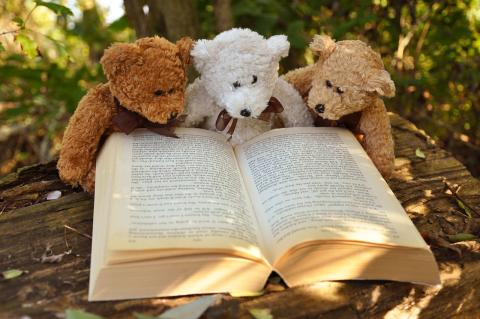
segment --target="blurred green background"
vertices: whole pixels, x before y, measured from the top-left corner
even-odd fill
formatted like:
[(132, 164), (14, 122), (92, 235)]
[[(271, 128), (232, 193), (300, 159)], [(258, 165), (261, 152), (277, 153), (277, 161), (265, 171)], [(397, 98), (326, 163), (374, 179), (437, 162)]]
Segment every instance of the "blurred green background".
[(282, 61), (282, 72), (314, 62), (313, 56), (306, 46), (314, 34), (329, 34), (338, 40), (359, 39), (368, 43), (382, 55), (386, 67), (396, 83), (397, 93), (395, 98), (386, 100), (387, 107), (412, 121), (434, 138), (438, 144), (449, 150), (466, 165), (475, 176), (480, 176), (480, 33), (480, 0), (469, 1), (363, 0), (354, 1), (274, 0), (243, 1), (229, 0), (204, 1), (178, 0), (67, 0), (63, 1), (1, 0), (0, 8), (0, 176), (18, 167), (53, 159), (58, 155), (62, 131), (80, 99), (89, 88), (105, 80), (98, 62), (105, 48), (115, 41), (132, 41), (139, 37), (158, 34), (175, 41), (183, 35), (211, 38), (217, 33), (233, 26), (248, 27), (266, 36), (283, 33), (287, 35), (291, 44), (290, 56)]

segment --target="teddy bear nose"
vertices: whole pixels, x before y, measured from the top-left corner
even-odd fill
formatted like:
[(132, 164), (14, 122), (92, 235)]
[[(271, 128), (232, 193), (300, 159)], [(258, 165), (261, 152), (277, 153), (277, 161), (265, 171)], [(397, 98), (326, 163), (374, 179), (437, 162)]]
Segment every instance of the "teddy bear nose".
[(325, 109), (325, 105), (323, 104), (317, 104), (315, 107), (316, 112), (320, 113), (324, 113)]
[(251, 115), (251, 111), (247, 109), (244, 109), (240, 111), (240, 115), (242, 115), (244, 117), (249, 117)]

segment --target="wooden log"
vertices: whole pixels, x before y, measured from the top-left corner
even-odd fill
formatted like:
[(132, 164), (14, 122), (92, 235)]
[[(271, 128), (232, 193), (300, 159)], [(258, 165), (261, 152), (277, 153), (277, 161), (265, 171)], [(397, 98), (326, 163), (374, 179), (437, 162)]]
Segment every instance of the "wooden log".
[[(254, 308), (269, 308), (275, 318), (401, 318), (405, 317), (442, 318), (458, 317), (471, 318), (480, 316), (480, 244), (474, 240), (452, 244), (448, 243), (448, 236), (463, 233), (480, 234), (480, 183), (452, 155), (436, 146), (431, 139), (412, 124), (396, 115), (390, 115), (396, 144), (396, 171), (389, 184), (423, 236), (432, 247), (441, 269), (442, 286), (428, 287), (404, 283), (370, 281), (358, 282), (326, 282), (289, 289), (277, 281), (278, 277), (272, 275), (264, 295), (250, 298), (234, 298), (224, 294), (220, 303), (208, 309), (202, 318), (252, 318), (248, 310)], [(26, 273), (12, 279), (0, 279), (0, 318), (19, 318), (24, 315), (33, 318), (60, 318), (67, 308), (81, 309), (110, 318), (133, 318), (133, 312), (156, 315), (169, 308), (189, 301), (196, 297), (160, 298), (113, 302), (87, 302), (91, 241), (93, 198), (88, 195), (65, 185), (59, 181), (54, 162), (25, 168), (0, 179), (0, 272), (10, 269), (19, 269)], [(46, 201), (46, 195), (54, 190), (62, 191), (60, 199)], [(425, 154), (425, 159), (416, 156), (417, 148)]]

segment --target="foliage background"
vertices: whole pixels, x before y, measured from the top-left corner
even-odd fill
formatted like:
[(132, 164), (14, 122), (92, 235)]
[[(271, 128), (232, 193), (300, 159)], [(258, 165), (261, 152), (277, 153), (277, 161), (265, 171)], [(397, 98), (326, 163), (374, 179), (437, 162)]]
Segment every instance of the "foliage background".
[(282, 72), (314, 62), (313, 57), (307, 46), (313, 34), (329, 34), (338, 40), (359, 39), (368, 43), (382, 55), (386, 67), (397, 85), (397, 96), (386, 101), (387, 107), (412, 121), (429, 134), (442, 146), (448, 149), (467, 166), (474, 175), (480, 176), (480, 96), (479, 92), (480, 66), (480, 0), (460, 1), (456, 0), (434, 1), (410, 0), (337, 0), (333, 1), (309, 0), (243, 0), (195, 0), (124, 0), (125, 15), (110, 23), (106, 22), (106, 10), (95, 0), (77, 0), (44, 2), (37, 0), (7, 0), (0, 3), (0, 176), (20, 166), (51, 160), (57, 156), (61, 141), (61, 133), (79, 100), (89, 88), (105, 80), (98, 62), (106, 46), (116, 41), (133, 41), (136, 37), (158, 34), (174, 40), (185, 34), (195, 38), (212, 37), (217, 33), (233, 26), (248, 27), (266, 36), (282, 33), (287, 34), (291, 44), (290, 56), (282, 61)]

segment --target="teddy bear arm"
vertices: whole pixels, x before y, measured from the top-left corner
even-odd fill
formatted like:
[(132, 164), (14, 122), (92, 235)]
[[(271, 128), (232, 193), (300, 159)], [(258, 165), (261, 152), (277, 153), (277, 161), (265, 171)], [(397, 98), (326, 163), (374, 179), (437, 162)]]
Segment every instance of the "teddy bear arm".
[(85, 176), (81, 179), (79, 183), (85, 191), (92, 194), (94, 193), (95, 185), (95, 173), (96, 169), (95, 165), (92, 165), (92, 166)]
[(381, 99), (377, 99), (373, 105), (363, 110), (359, 125), (360, 130), (365, 134), (363, 144), (366, 151), (380, 172), (385, 178), (389, 178), (393, 172), (395, 155), (394, 154), (394, 144), (391, 132), (391, 128), (389, 118), (384, 104)]
[(279, 115), (285, 127), (308, 127), (313, 126), (313, 118), (308, 108), (299, 94), (293, 86), (282, 78), (279, 78), (276, 83), (273, 94), (282, 104), (285, 110)]
[(313, 78), (315, 71), (315, 65), (310, 65), (305, 67), (299, 68), (288, 72), (282, 77), (295, 88), (305, 101), (311, 88)]
[(107, 86), (100, 86), (89, 91), (81, 100), (74, 114), (71, 118), (64, 134), (60, 156), (57, 166), (61, 179), (66, 182), (76, 186), (88, 175), (95, 163), (95, 159), (101, 136), (102, 136), (111, 124), (115, 106), (111, 95)]
[(185, 112), (187, 116), (185, 120), (182, 124), (182, 126), (187, 127), (199, 127), (203, 123), (204, 123), (207, 117), (217, 116), (218, 110), (213, 100), (210, 96), (206, 90), (202, 85), (200, 80), (196, 79), (192, 84), (188, 86), (186, 93), (186, 99)]

